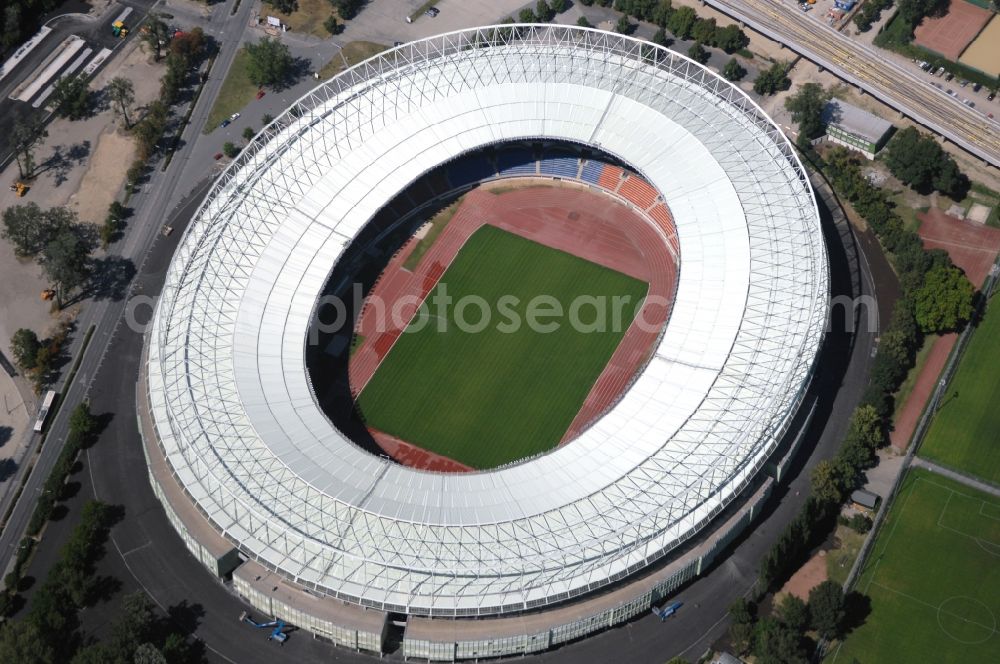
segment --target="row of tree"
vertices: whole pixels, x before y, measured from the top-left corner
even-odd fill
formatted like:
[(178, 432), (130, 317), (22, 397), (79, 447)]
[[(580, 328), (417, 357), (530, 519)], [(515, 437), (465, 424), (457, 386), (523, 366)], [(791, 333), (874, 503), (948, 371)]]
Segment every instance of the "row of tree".
[(729, 609), (731, 624), (729, 634), (733, 648), (740, 654), (750, 652), (761, 662), (780, 664), (806, 664), (809, 660), (808, 654), (815, 647), (807, 633), (811, 629), (819, 638), (832, 639), (841, 636), (846, 626), (846, 600), (841, 587), (833, 581), (824, 581), (810, 591), (807, 603), (791, 593), (785, 595), (774, 608), (772, 615), (758, 618), (755, 605), (744, 599), (737, 600)]
[(902, 293), (888, 326), (882, 333), (869, 384), (859, 406), (852, 415), (847, 433), (835, 458), (818, 463), (811, 474), (811, 492), (802, 508), (761, 562), (758, 575), (763, 587), (770, 588), (787, 578), (805, 559), (811, 549), (823, 540), (834, 524), (840, 505), (853, 489), (862, 484), (864, 471), (876, 462), (876, 450), (887, 443), (895, 393), (911, 368), (924, 334), (959, 329), (971, 316), (974, 290), (962, 272), (953, 265), (945, 252), (939, 250), (925, 251), (919, 236), (904, 227), (887, 193), (863, 176), (857, 154), (837, 146), (828, 153), (824, 168), (835, 190), (852, 203), (857, 212), (866, 219), (890, 257), (899, 276)]

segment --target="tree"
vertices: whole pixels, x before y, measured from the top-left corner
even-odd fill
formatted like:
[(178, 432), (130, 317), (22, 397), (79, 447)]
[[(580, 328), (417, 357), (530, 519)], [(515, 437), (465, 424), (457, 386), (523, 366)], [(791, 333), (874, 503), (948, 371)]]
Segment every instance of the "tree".
[(85, 440), (96, 431), (98, 422), (91, 412), (87, 403), (84, 402), (77, 405), (71, 413), (68, 424), (69, 431), (81, 440)]
[(673, 35), (680, 39), (687, 39), (691, 37), (692, 30), (697, 20), (697, 15), (692, 7), (682, 6), (673, 12), (668, 20), (667, 27)]
[(14, 334), (11, 339), (10, 346), (15, 362), (22, 370), (27, 371), (34, 369), (37, 365), (37, 357), (41, 344), (35, 332), (29, 329), (23, 328), (19, 328)]
[(57, 307), (62, 308), (64, 296), (76, 286), (85, 282), (89, 272), (89, 258), (90, 248), (73, 228), (64, 228), (57, 233), (53, 239), (48, 242), (42, 252), (40, 262), (44, 272), (55, 288)]
[(264, 114), (261, 119), (262, 124), (264, 125), (268, 125), (275, 119), (270, 114)]
[(18, 115), (15, 119), (11, 133), (11, 143), (13, 147), (18, 165), (20, 177), (24, 179), (31, 179), (35, 173), (34, 150), (48, 134), (41, 117), (35, 114)]
[(855, 513), (848, 522), (848, 526), (860, 534), (865, 534), (871, 530), (873, 523), (871, 519), (865, 515), (860, 513)]
[(771, 664), (807, 664), (808, 660), (802, 647), (800, 635), (782, 623), (772, 618), (764, 618), (758, 622), (754, 631), (754, 653), (759, 662)]
[(833, 461), (825, 459), (817, 463), (810, 475), (810, 484), (812, 495), (825, 502), (832, 504), (839, 504), (843, 499), (840, 474)]
[(739, 81), (748, 73), (735, 57), (730, 59), (723, 69), (722, 74), (725, 79), (731, 81)]
[(749, 39), (745, 33), (735, 24), (731, 24), (724, 27), (718, 28), (715, 32), (714, 39), (714, 43), (728, 53), (732, 53), (742, 48), (746, 47), (749, 43)]
[(47, 236), (45, 230), (44, 213), (35, 202), (24, 205), (16, 205), (5, 209), (2, 215), (3, 225), (2, 236), (12, 244), (16, 255), (23, 257), (33, 256), (41, 250)]
[(585, 16), (581, 15), (577, 20), (576, 25), (580, 27), (588, 28), (592, 28), (593, 26)]
[(532, 9), (528, 8), (524, 8), (519, 11), (518, 18), (518, 22), (523, 23), (536, 23), (537, 19), (535, 13)]
[(550, 4), (551, 9), (555, 14), (559, 14), (565, 12), (568, 8), (568, 4), (567, 0), (550, 0), (549, 4)]
[(360, 11), (363, 4), (364, 0), (331, 0), (331, 3), (337, 11), (338, 15), (345, 20), (349, 20), (355, 17)]
[(969, 178), (959, 170), (958, 164), (950, 156), (943, 152), (943, 158), (939, 163), (939, 168), (932, 183), (933, 187), (940, 192), (956, 200), (964, 200), (970, 186)]
[(749, 649), (752, 640), (755, 606), (744, 598), (739, 598), (730, 605), (728, 610), (732, 623), (730, 630), (730, 638), (735, 648), (740, 652), (744, 652)]
[(162, 48), (170, 38), (168, 25), (163, 21), (164, 15), (154, 12), (150, 12), (142, 33), (142, 39), (152, 47), (154, 52), (154, 60), (159, 62), (162, 52)]
[(687, 52), (688, 57), (701, 64), (705, 64), (709, 58), (709, 54), (700, 42), (695, 41), (689, 48)]
[(819, 584), (810, 591), (808, 604), (812, 628), (816, 629), (822, 638), (830, 639), (838, 637), (845, 616), (844, 605), (844, 594), (841, 586), (835, 582), (828, 580)]
[(547, 1), (548, 0), (537, 0), (535, 12), (539, 22), (549, 22), (554, 18), (555, 13)]
[(661, 27), (654, 34), (651, 41), (656, 44), (664, 47), (669, 46), (671, 42), (667, 37), (665, 29)]
[(121, 114), (125, 123), (125, 129), (131, 129), (131, 123), (129, 117), (129, 112), (135, 100), (133, 84), (130, 80), (122, 77), (115, 77), (109, 82), (108, 89), (108, 93), (111, 100), (114, 103), (116, 112)]
[(950, 1), (946, 0), (899, 0), (898, 5), (900, 17), (911, 26), (915, 26), (926, 16), (939, 13), (948, 7)]
[(279, 12), (285, 14), (290, 14), (298, 9), (297, 0), (264, 0)]
[(620, 16), (615, 26), (615, 31), (620, 34), (629, 34), (633, 28), (627, 16), (623, 14), (624, 15)]
[(278, 86), (284, 84), (293, 67), (293, 59), (287, 46), (276, 39), (266, 37), (255, 43), (247, 43), (245, 47), (248, 56), (247, 69), (247, 75), (251, 82), (259, 86), (269, 85)]
[(972, 316), (974, 288), (965, 276), (957, 267), (939, 265), (931, 269), (927, 274), (923, 286), (914, 293), (914, 313), (917, 322), (925, 332), (942, 332), (957, 329)]
[(335, 16), (331, 15), (324, 21), (324, 27), (331, 35), (335, 35), (340, 33), (342, 29), (341, 24), (337, 20)]
[(0, 630), (0, 661), (7, 662), (16, 662), (26, 664), (48, 664), (58, 661), (51, 633), (47, 633), (33, 621), (25, 619), (16, 621), (7, 620)]
[(809, 613), (807, 605), (798, 597), (788, 592), (782, 599), (777, 608), (777, 614), (779, 619), (787, 626), (796, 633), (800, 634), (804, 632), (808, 626), (809, 622)]
[(714, 43), (716, 30), (716, 22), (714, 18), (697, 20), (692, 29), (691, 36), (696, 41), (705, 44), (710, 44)]
[(183, 58), (185, 62), (189, 65), (197, 61), (205, 50), (205, 41), (203, 29), (199, 27), (194, 27), (189, 31), (173, 37), (170, 42), (170, 52)]
[(57, 115), (72, 120), (79, 120), (86, 116), (89, 110), (89, 93), (87, 81), (82, 76), (68, 76), (59, 78), (54, 87), (52, 95), (52, 104)]
[(248, 141), (252, 140), (256, 133), (252, 127), (245, 127), (242, 133), (244, 140)]
[(799, 125), (799, 133), (810, 139), (815, 139), (822, 135), (825, 129), (822, 117), (823, 111), (831, 95), (819, 84), (810, 82), (802, 85), (798, 91), (785, 100), (785, 108), (791, 113), (792, 119)]
[(233, 158), (238, 155), (240, 150), (231, 142), (225, 142), (223, 146), (223, 151), (224, 155), (228, 158)]
[(772, 95), (779, 91), (787, 89), (790, 85), (790, 81), (787, 76), (788, 66), (784, 63), (779, 62), (774, 64), (769, 68), (760, 72), (754, 82), (753, 88), (756, 93), (762, 95)]

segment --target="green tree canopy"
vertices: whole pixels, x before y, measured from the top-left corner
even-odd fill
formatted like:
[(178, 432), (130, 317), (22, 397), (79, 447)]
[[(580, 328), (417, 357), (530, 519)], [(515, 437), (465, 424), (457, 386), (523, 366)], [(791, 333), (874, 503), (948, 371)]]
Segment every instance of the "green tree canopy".
[(759, 662), (771, 664), (807, 664), (808, 660), (799, 634), (784, 624), (772, 618), (764, 618), (757, 623), (754, 633), (754, 644), (753, 651)]
[(31, 179), (35, 174), (34, 150), (48, 134), (43, 120), (38, 114), (16, 115), (10, 137), (11, 144), (18, 164), (20, 178)]
[(108, 84), (108, 91), (109, 97), (113, 103), (116, 113), (120, 113), (125, 123), (126, 130), (131, 127), (129, 115), (131, 108), (135, 101), (133, 84), (130, 80), (122, 77), (115, 77)]
[(683, 6), (673, 11), (669, 18), (666, 26), (674, 36), (680, 39), (690, 39), (694, 26), (698, 18), (694, 9), (687, 6)]
[(702, 64), (707, 63), (710, 53), (703, 47), (701, 43), (696, 41), (689, 48), (687, 52), (688, 57)]
[(746, 47), (749, 43), (749, 39), (745, 33), (735, 23), (716, 29), (714, 39), (714, 43), (728, 53), (732, 53), (742, 48)]
[(831, 96), (820, 84), (809, 82), (802, 85), (798, 91), (785, 100), (785, 107), (791, 114), (793, 120), (798, 124), (800, 134), (804, 135), (809, 139), (813, 139), (822, 135), (824, 131), (824, 125), (822, 119), (822, 114), (825, 107)]
[(692, 38), (704, 44), (713, 44), (715, 40), (717, 26), (714, 17), (707, 19), (699, 19), (692, 29)]
[(753, 89), (757, 94), (766, 95), (772, 95), (779, 91), (787, 89), (790, 85), (790, 81), (787, 76), (788, 66), (786, 63), (779, 62), (774, 64), (769, 68), (760, 72), (754, 82)]
[(57, 115), (72, 120), (78, 120), (86, 117), (89, 111), (89, 93), (87, 81), (82, 76), (66, 76), (58, 79), (54, 87), (52, 95), (52, 105)]
[(914, 313), (917, 322), (925, 332), (942, 332), (957, 329), (971, 317), (974, 291), (973, 286), (959, 269), (953, 266), (938, 265), (931, 269), (927, 274), (922, 287), (918, 289), (914, 295)]
[(809, 620), (809, 612), (806, 603), (798, 597), (790, 593), (786, 593), (778, 605), (776, 612), (779, 619), (787, 626), (796, 633), (801, 634), (808, 628)]
[(741, 80), (747, 74), (746, 70), (735, 57), (730, 59), (722, 70), (722, 74), (725, 79), (733, 82)]
[(14, 334), (11, 339), (10, 346), (16, 364), (23, 370), (28, 371), (35, 368), (37, 364), (37, 356), (41, 346), (39, 339), (34, 331), (26, 328), (20, 328)]
[(45, 245), (40, 257), (40, 262), (44, 272), (55, 288), (57, 305), (61, 307), (67, 294), (85, 282), (90, 272), (89, 256), (91, 248), (74, 228), (63, 228)]
[(810, 591), (808, 605), (812, 627), (824, 638), (831, 639), (839, 636), (845, 615), (844, 604), (844, 594), (841, 586), (833, 581), (828, 580), (819, 584)]
[(251, 82), (259, 86), (283, 86), (290, 75), (293, 67), (294, 61), (287, 46), (278, 40), (266, 37), (255, 43), (247, 43), (245, 47), (248, 55), (247, 68), (247, 75)]
[(841, 473), (832, 460), (824, 459), (817, 463), (810, 473), (810, 484), (812, 495), (825, 502), (832, 504), (839, 504), (843, 499)]

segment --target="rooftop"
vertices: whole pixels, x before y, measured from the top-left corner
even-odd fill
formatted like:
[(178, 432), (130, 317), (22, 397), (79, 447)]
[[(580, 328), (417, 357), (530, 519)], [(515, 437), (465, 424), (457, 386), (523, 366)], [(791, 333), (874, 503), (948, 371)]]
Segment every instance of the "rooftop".
[(833, 99), (825, 106), (822, 118), (825, 124), (833, 124), (852, 134), (866, 139), (873, 143), (877, 143), (892, 127), (892, 123), (862, 109), (837, 99)]

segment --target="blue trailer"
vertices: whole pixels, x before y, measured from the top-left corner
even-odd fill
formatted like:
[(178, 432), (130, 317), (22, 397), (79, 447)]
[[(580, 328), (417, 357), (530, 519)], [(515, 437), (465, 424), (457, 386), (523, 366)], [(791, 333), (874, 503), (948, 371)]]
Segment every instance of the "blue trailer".
[(268, 640), (274, 640), (282, 644), (287, 640), (288, 635), (283, 632), (286, 625), (282, 620), (276, 619), (266, 622), (260, 623), (252, 619), (246, 611), (243, 611), (239, 618), (240, 622), (244, 622), (254, 627), (263, 629), (274, 628), (268, 637)]

